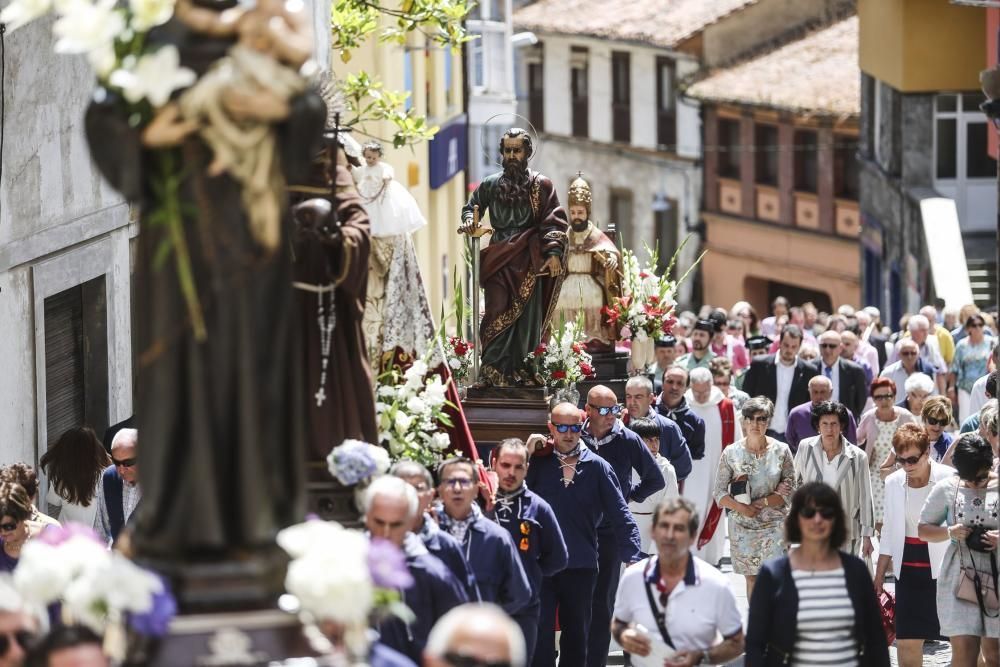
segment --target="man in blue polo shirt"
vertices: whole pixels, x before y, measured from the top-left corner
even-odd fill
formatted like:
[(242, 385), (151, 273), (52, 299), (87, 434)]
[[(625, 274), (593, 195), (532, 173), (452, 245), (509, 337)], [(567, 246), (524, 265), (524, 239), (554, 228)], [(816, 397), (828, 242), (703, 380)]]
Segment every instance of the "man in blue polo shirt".
[(468, 458), (456, 457), (441, 462), (438, 469), (440, 503), (435, 505), (434, 512), (440, 527), (458, 541), (464, 551), (470, 570), (470, 579), (467, 591), (471, 602), (492, 602), (500, 606), (512, 617), (529, 605), (533, 597), (531, 587), (512, 539), (506, 530), (484, 516), (475, 502), (478, 491), (478, 475), (475, 463)]
[(521, 629), (525, 639), (527, 661), (531, 662), (537, 638), (540, 609), (540, 591), (543, 577), (552, 576), (566, 567), (568, 560), (567, 548), (560, 528), (551, 506), (528, 488), (524, 481), (528, 471), (530, 455), (528, 449), (519, 438), (502, 440), (492, 452), (492, 467), (498, 476), (498, 488), (493, 518), (509, 532), (516, 546), (532, 589), (532, 603), (513, 617)]
[[(556, 667), (554, 634), (557, 606), (561, 631), (559, 664), (576, 667), (587, 666), (593, 596), (598, 574), (598, 529), (605, 517), (611, 517), (612, 538), (617, 547), (617, 562), (635, 563), (642, 557), (639, 533), (620, 488), (616, 474), (609, 463), (582, 444), (581, 435), (584, 425), (580, 410), (572, 403), (562, 402), (551, 409), (549, 427), (553, 448), (552, 454), (533, 457), (526, 479), (527, 486), (550, 504), (560, 525), (569, 553), (568, 569), (543, 579), (538, 639), (532, 663), (533, 667)], [(605, 654), (595, 657), (602, 666), (605, 662), (607, 647), (605, 643)]]
[[(650, 451), (639, 437), (625, 427), (619, 417), (622, 412), (617, 397), (611, 389), (599, 384), (588, 392), (586, 411), (588, 416), (581, 437), (588, 448), (609, 463), (616, 475), (625, 502), (641, 502), (654, 493), (665, 488), (665, 481), (661, 471)], [(622, 521), (622, 516), (606, 513), (598, 530), (598, 574), (593, 600), (591, 632), (588, 641), (588, 667), (604, 667), (611, 637), (611, 616), (622, 564), (615, 542), (613, 524)], [(640, 481), (633, 487), (633, 470)], [(631, 512), (625, 512), (631, 519)]]

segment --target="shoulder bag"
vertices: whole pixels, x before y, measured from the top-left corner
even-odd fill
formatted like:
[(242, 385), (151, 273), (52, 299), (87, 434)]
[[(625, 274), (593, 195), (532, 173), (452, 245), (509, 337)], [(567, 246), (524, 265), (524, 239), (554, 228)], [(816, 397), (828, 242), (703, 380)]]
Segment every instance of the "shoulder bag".
[(656, 564), (657, 555), (650, 557), (649, 564), (645, 571), (644, 582), (648, 601), (651, 611), (663, 640), (670, 648), (676, 650), (668, 630), (665, 623), (666, 600), (664, 606), (662, 612), (656, 602), (653, 590), (653, 585), (650, 583), (648, 574)]
[[(995, 618), (1000, 617), (1000, 598), (998, 598), (998, 568), (995, 550), (989, 552), (990, 564), (990, 571), (985, 571), (978, 569), (970, 548), (970, 566), (964, 563), (962, 540), (956, 543), (960, 561), (960, 569), (958, 582), (955, 589), (955, 597), (961, 600), (977, 604), (982, 615), (988, 618)], [(961, 480), (956, 487), (956, 494), (953, 512), (953, 516), (957, 516), (957, 504)]]

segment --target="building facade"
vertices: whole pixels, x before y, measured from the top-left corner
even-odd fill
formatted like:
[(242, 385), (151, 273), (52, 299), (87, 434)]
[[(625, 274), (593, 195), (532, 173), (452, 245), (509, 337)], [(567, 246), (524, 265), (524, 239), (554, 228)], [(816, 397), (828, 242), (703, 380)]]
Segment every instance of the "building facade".
[(864, 301), (879, 306), (895, 323), (904, 312), (913, 312), (933, 297), (943, 298), (949, 306), (956, 308), (976, 300), (982, 307), (996, 302), (995, 279), (979, 280), (975, 293), (970, 274), (990, 272), (995, 277), (996, 222), (997, 218), (996, 160), (988, 154), (988, 122), (978, 105), (985, 99), (979, 89), (978, 73), (986, 66), (985, 40), (986, 10), (924, 0), (859, 0), (860, 31), (861, 103), (861, 192)]
[(778, 294), (798, 304), (809, 300), (826, 313), (843, 303), (856, 304), (860, 295), (857, 148), (859, 114), (856, 17), (849, 17), (807, 32), (778, 47), (728, 67), (716, 68), (688, 89), (688, 94), (701, 101), (704, 120), (704, 218), (708, 251), (702, 267), (705, 302), (727, 308), (745, 298), (761, 313)]

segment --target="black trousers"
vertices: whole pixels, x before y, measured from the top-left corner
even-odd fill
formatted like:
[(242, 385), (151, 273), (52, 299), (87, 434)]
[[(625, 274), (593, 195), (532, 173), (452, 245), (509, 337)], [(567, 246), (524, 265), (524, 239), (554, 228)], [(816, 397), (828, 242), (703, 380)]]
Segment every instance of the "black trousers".
[(557, 609), (561, 631), (559, 664), (568, 667), (583, 666), (587, 664), (587, 648), (591, 625), (591, 607), (597, 571), (593, 569), (567, 569), (551, 577), (544, 578), (541, 587), (541, 605), (536, 646), (534, 656), (531, 662), (532, 667), (556, 667), (555, 636), (555, 624)]
[(605, 667), (611, 638), (611, 623), (614, 603), (621, 572), (621, 563), (614, 531), (609, 527), (598, 530), (598, 572), (592, 600), (591, 632), (588, 640), (587, 667)]
[(517, 623), (521, 630), (525, 640), (526, 656), (526, 663), (531, 664), (535, 649), (539, 630), (540, 606), (540, 602), (536, 602), (528, 607), (519, 611), (513, 616), (513, 620)]

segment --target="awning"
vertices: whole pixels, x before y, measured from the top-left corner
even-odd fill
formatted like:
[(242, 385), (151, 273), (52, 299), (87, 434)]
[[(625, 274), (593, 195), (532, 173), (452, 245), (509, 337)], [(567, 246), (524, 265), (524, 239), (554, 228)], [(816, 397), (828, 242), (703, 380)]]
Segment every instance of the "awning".
[(957, 210), (954, 200), (938, 196), (919, 198), (922, 222), (933, 282), (936, 296), (945, 300), (947, 307), (957, 309), (964, 305), (974, 303)]

